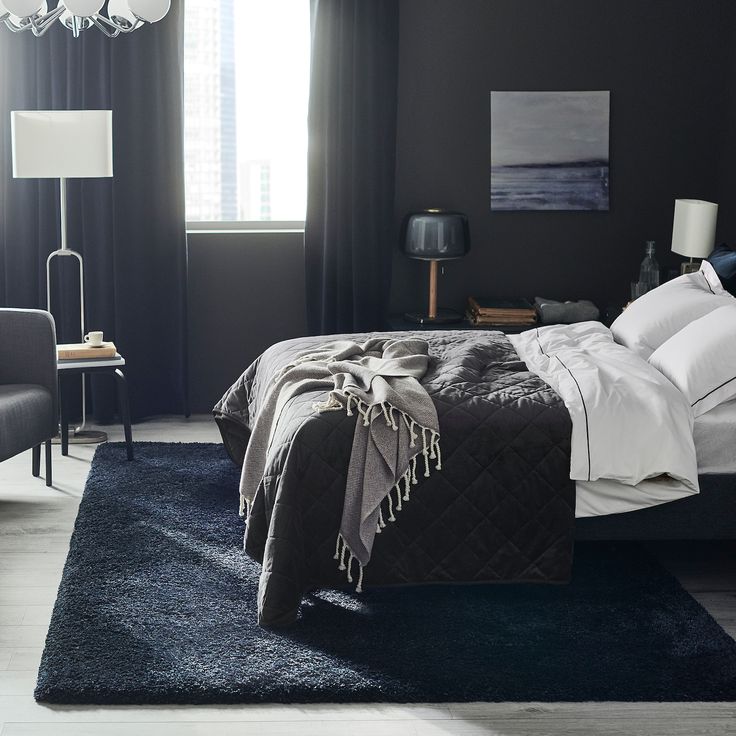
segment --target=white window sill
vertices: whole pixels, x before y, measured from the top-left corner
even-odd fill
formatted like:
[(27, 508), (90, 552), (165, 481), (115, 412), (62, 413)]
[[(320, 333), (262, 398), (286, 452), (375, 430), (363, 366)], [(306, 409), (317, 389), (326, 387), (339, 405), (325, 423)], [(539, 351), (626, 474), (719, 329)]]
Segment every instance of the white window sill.
[(259, 234), (270, 233), (303, 233), (305, 225), (303, 221), (252, 221), (250, 222), (188, 222), (186, 226), (187, 234), (211, 233), (235, 233), (244, 234), (255, 233)]

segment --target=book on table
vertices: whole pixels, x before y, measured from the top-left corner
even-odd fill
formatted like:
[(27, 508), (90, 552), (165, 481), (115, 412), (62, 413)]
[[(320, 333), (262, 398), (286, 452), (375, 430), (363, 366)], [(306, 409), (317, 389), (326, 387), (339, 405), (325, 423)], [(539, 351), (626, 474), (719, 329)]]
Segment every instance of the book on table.
[(115, 344), (112, 342), (104, 342), (99, 346), (92, 346), (87, 343), (71, 344), (57, 344), (57, 357), (60, 362), (67, 360), (97, 360), (110, 359), (116, 357), (117, 351)]
[(486, 318), (479, 318), (468, 310), (466, 313), (466, 317), (469, 323), (476, 326), (493, 327), (503, 328), (504, 327), (533, 327), (538, 324), (537, 320), (533, 319), (522, 320), (518, 319)]
[(468, 312), (471, 322), (475, 324), (492, 325), (510, 325), (531, 326), (537, 323), (537, 312), (533, 304), (524, 299), (510, 300), (503, 300), (472, 297), (468, 297)]

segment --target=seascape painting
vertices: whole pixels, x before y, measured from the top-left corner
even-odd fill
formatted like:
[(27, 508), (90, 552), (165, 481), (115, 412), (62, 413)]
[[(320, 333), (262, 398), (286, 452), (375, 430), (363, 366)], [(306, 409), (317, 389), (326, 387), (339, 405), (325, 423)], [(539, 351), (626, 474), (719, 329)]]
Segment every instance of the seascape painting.
[(498, 211), (568, 210), (604, 211), (609, 209), (609, 129), (610, 95), (608, 91), (535, 92), (518, 91), (491, 92), (491, 210)]

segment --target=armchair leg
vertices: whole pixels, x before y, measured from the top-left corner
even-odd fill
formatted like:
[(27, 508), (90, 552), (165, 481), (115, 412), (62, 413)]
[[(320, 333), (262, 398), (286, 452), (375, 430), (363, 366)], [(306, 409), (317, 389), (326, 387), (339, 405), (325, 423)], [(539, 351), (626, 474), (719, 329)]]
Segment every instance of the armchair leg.
[(32, 473), (33, 477), (40, 477), (40, 462), (41, 446), (37, 445), (32, 448)]
[[(45, 466), (46, 486), (48, 487), (52, 486), (52, 445), (50, 439), (45, 442)], [(39, 456), (40, 454), (40, 446), (39, 448)]]

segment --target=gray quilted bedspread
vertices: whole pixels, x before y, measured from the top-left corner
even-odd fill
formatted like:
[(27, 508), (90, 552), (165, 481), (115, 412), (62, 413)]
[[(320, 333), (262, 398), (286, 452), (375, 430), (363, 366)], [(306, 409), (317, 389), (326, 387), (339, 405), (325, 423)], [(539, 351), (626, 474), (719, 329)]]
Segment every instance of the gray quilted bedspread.
[[(431, 365), (422, 382), (437, 408), (441, 435), (442, 469), (419, 479), (401, 513), (377, 536), (370, 563), (365, 569), (364, 586), (440, 582), (566, 582), (569, 578), (573, 552), (575, 488), (569, 477), (571, 420), (561, 399), (546, 383), (528, 371), (502, 332), (440, 331), (396, 334), (418, 336), (430, 342)], [(300, 394), (285, 408), (272, 439), (276, 450), (255, 496), (245, 534), (245, 552), (262, 564), (259, 598), (259, 622), (266, 626), (286, 625), (296, 619), (303, 594), (313, 588), (345, 586), (346, 582), (333, 557), (342, 511), (346, 478), (356, 417), (341, 411), (315, 413), (312, 404), (325, 398), (325, 391)], [(275, 374), (299, 353), (335, 338), (307, 337), (274, 344), (252, 364), (213, 409), (227, 449), (234, 461), (241, 464), (249, 432)], [(369, 335), (354, 335), (349, 337), (361, 342)]]

